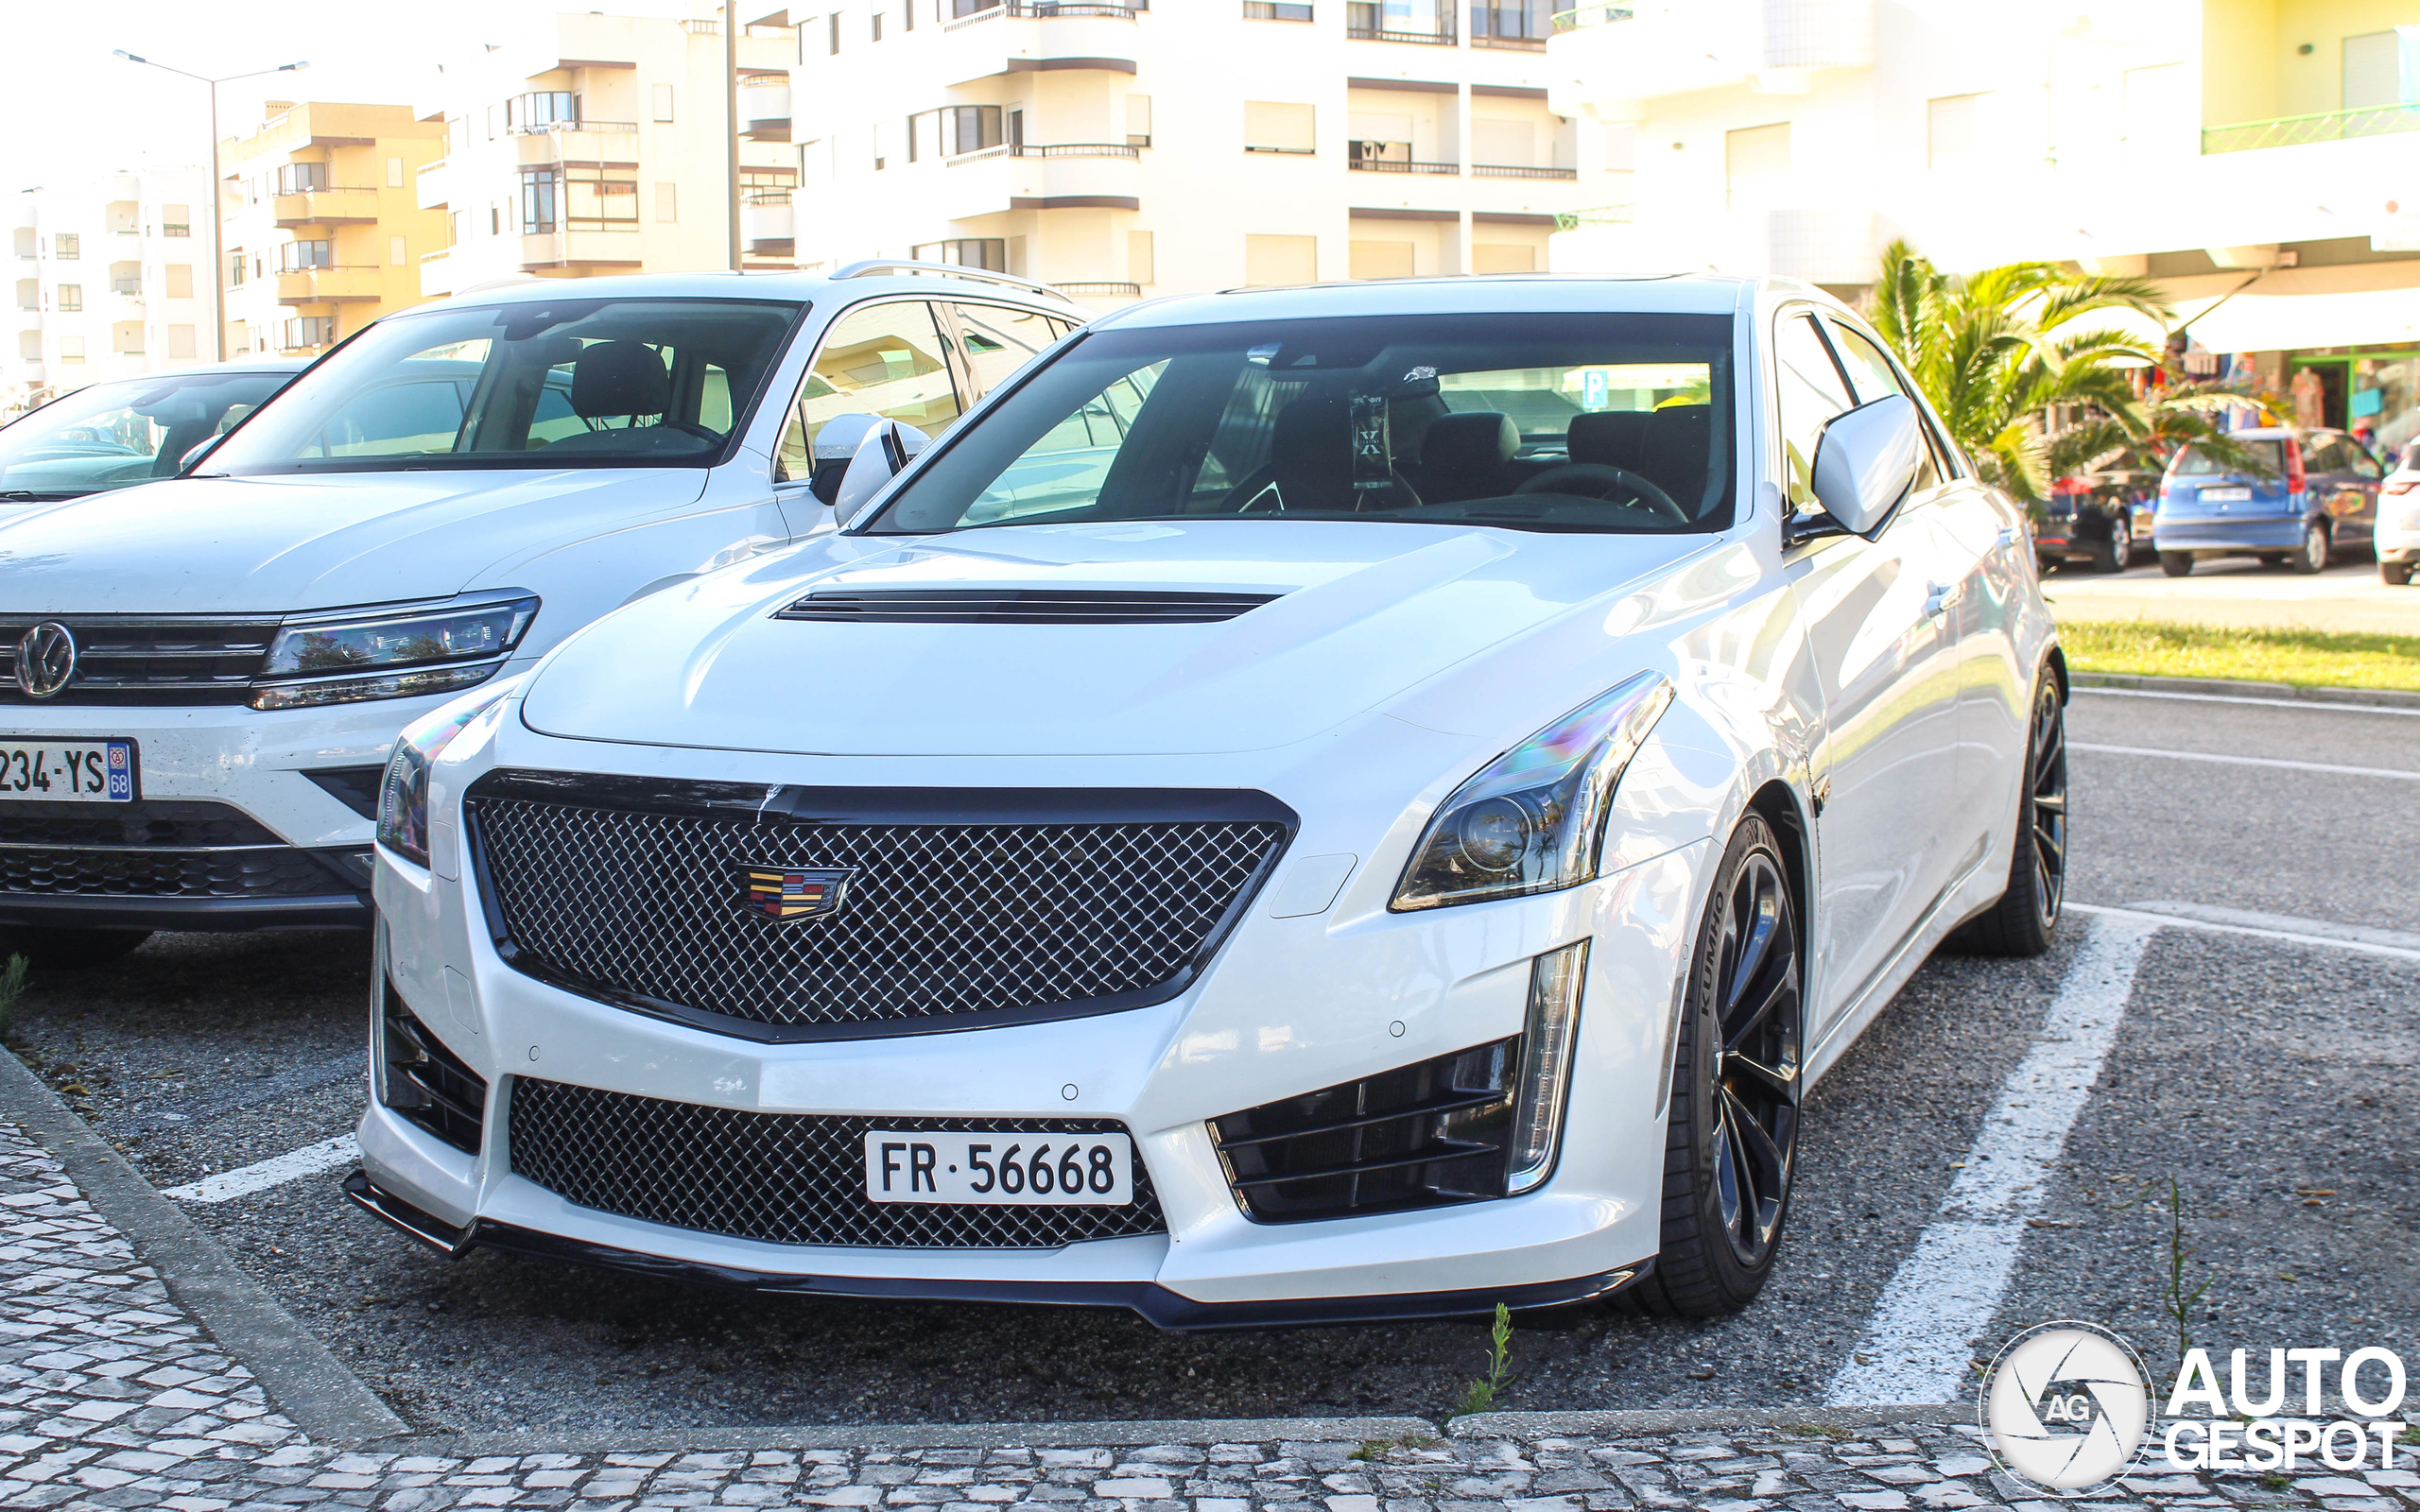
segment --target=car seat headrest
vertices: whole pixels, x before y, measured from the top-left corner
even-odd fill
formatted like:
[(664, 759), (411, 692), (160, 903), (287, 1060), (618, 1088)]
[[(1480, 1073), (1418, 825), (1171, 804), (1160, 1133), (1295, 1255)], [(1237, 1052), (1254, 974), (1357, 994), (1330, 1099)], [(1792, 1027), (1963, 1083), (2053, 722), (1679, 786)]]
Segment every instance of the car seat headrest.
[(569, 399), (574, 413), (584, 419), (616, 416), (663, 415), (670, 406), (670, 380), (660, 354), (641, 342), (613, 339), (587, 347), (575, 361)]
[(1567, 435), (1568, 455), (1572, 462), (1636, 468), (1651, 412), (1616, 410), (1576, 414), (1570, 421)]
[(1512, 459), (1520, 446), (1520, 432), (1509, 415), (1500, 412), (1476, 411), (1447, 414), (1433, 420), (1427, 427), (1422, 440), (1422, 463), (1425, 468), (1440, 472), (1473, 473), (1494, 471)]

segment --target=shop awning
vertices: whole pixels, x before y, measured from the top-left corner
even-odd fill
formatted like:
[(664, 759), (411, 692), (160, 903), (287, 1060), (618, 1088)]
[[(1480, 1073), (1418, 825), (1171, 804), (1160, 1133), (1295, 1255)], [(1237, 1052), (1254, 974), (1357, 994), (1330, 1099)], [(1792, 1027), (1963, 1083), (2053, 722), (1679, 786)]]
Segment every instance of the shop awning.
[(2204, 350), (2223, 353), (2359, 346), (2420, 345), (2420, 287), (2308, 293), (2265, 292), (2266, 278), (2228, 300), (2200, 299), (2178, 301), (2178, 319), (2190, 321), (2190, 337)]

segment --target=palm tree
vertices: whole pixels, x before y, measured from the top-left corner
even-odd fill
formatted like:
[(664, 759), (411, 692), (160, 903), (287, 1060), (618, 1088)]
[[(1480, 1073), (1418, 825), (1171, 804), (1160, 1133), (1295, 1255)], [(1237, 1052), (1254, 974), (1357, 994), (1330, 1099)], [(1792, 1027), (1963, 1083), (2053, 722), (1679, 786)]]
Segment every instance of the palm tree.
[[(2145, 441), (2154, 434), (2153, 422), (2133, 392), (2126, 368), (2158, 364), (2161, 352), (2095, 316), (2126, 311), (2166, 324), (2174, 313), (2156, 284), (2137, 277), (2079, 274), (2047, 262), (2016, 262), (1962, 276), (1942, 272), (1900, 240), (1885, 249), (1869, 313), (1985, 480), (2022, 499), (2041, 499), (2059, 463)], [(2048, 423), (2055, 405), (2083, 405), (2098, 413), (2089, 451), (2054, 443)], [(2199, 396), (2161, 421), (2169, 435), (2219, 435)]]
[(2268, 424), (2281, 406), (2273, 396), (2256, 395), (2216, 382), (2175, 382), (2155, 390), (2136, 403), (2138, 427), (2131, 430), (2123, 420), (2099, 413), (2051, 434), (2044, 452), (2051, 476), (2119, 469), (2161, 472), (2177, 452), (2190, 444), (2222, 468), (2267, 477), (2274, 469), (2261, 453), (2238, 441), (2219, 427), (2222, 419), (2231, 415)]

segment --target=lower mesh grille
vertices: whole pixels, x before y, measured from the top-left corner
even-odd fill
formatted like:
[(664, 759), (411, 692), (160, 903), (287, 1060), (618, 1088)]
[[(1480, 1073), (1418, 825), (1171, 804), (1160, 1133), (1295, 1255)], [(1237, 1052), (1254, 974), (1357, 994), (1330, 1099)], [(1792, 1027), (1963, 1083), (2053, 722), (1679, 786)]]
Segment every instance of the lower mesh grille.
[(281, 847), (213, 851), (134, 851), (0, 849), (0, 893), (66, 896), (171, 898), (325, 897), (356, 892), (361, 885), (338, 874), (307, 851)]
[(521, 1076), (510, 1087), (510, 1146), (512, 1171), (578, 1205), (640, 1220), (731, 1237), (793, 1245), (935, 1248), (1051, 1248), (1080, 1241), (1165, 1232), (1165, 1224), (1147, 1170), (1135, 1161), (1133, 1201), (1125, 1207), (955, 1206), (870, 1202), (863, 1196), (863, 1136), (869, 1131), (979, 1132), (1036, 1136), (1127, 1132), (1122, 1123), (1105, 1119), (909, 1118), (772, 1114), (672, 1102)]
[(174, 847), (278, 846), (283, 843), (274, 833), (232, 805), (201, 799), (138, 799), (130, 802), (112, 803), (0, 800), (0, 844)]
[(1513, 1074), (1520, 1064), (1522, 1040), (1516, 1037), (1219, 1117), (1211, 1126), (1237, 1199), (1251, 1217), (1261, 1222), (1295, 1222), (1481, 1200), (1505, 1195)]

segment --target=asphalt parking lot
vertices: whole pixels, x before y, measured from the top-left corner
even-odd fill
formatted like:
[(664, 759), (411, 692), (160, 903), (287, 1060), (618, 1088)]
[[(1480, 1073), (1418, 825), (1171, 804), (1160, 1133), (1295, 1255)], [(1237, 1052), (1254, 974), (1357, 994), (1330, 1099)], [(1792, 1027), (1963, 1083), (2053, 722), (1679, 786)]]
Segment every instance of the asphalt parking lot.
[[(2390, 1343), (2420, 1336), (2420, 1136), (2410, 1117), (2420, 1042), (2420, 870), (2411, 865), (2420, 717), (2388, 712), (2084, 693), (2071, 710), (2076, 824), (2071, 899), (2166, 919), (2142, 943), (2105, 1061), (2030, 1211), (2004, 1291), (1971, 1341), (1983, 1348), (2044, 1317), (2085, 1317), (2124, 1331), (2158, 1368), (2184, 1331), (2217, 1348)], [(653, 1428), (821, 1422), (1444, 1413), (1481, 1365), (1485, 1332), (1470, 1323), (1172, 1338), (1121, 1314), (972, 1306), (838, 1303), (700, 1291), (484, 1253), (449, 1263), (349, 1210), (328, 1172), (191, 1211), (265, 1286), (416, 1429)], [(1595, 1310), (1540, 1320), (1515, 1336), (1512, 1408), (1824, 1403), (1864, 1348), (1877, 1303), (1937, 1219), (2011, 1074), (2031, 1050), (2092, 929), (2148, 925), (2078, 911), (2053, 954), (2031, 963), (1938, 957), (1811, 1096), (1791, 1236), (1763, 1300), (1721, 1323), (1674, 1325)], [(36, 980), (14, 1031), (19, 1053), (162, 1189), (345, 1134), (358, 1113), (369, 948), (355, 935), (161, 936), (114, 969)], [(2166, 1293), (2177, 1245), (2192, 1302), (2179, 1309)]]

